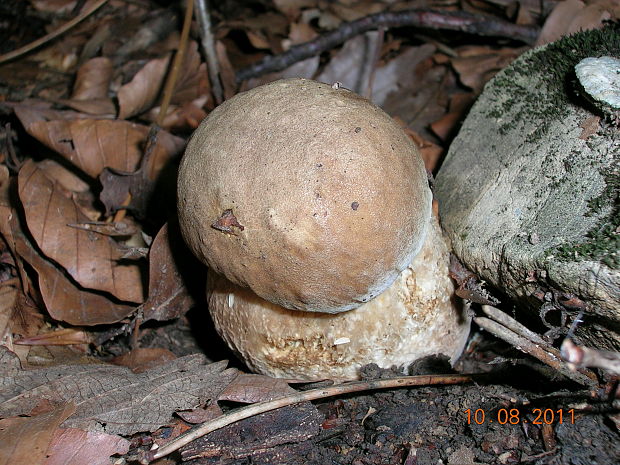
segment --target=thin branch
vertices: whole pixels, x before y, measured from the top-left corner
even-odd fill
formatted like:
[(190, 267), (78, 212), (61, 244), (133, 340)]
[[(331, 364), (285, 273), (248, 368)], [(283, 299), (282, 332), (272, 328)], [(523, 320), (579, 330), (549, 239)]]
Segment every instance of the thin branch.
[(355, 21), (344, 23), (337, 29), (308, 42), (291, 47), (287, 52), (277, 55), (267, 57), (255, 64), (238, 71), (236, 77), (238, 83), (249, 78), (258, 76), (268, 73), (282, 70), (295, 63), (311, 57), (316, 56), (341, 44), (352, 37), (373, 29), (410, 26), (418, 28), (455, 30), (477, 35), (502, 37), (516, 40), (529, 44), (533, 44), (538, 36), (539, 28), (530, 26), (518, 25), (486, 15), (475, 15), (465, 12), (422, 9), (413, 9), (395, 12), (383, 12), (367, 16)]
[[(526, 338), (533, 342), (542, 346), (548, 346), (548, 343), (539, 335), (526, 327), (504, 312), (495, 307), (488, 305), (482, 305), (483, 312), (490, 318), (500, 323), (517, 334)], [(555, 355), (559, 355), (559, 351), (551, 347), (548, 348), (553, 350)]]
[(565, 338), (561, 346), (561, 353), (563, 358), (569, 363), (569, 367), (576, 370), (585, 367), (596, 367), (610, 372), (616, 375), (620, 375), (620, 353), (589, 348), (584, 346), (575, 345), (569, 338)]
[(410, 376), (387, 379), (353, 382), (345, 384), (305, 391), (263, 402), (256, 403), (236, 410), (207, 422), (170, 442), (157, 450), (148, 452), (143, 459), (145, 464), (165, 456), (179, 449), (189, 443), (213, 431), (246, 418), (293, 404), (355, 392), (391, 388), (414, 386), (457, 384), (471, 382), (476, 375), (423, 375), (421, 376)]
[(560, 357), (560, 356), (547, 350), (547, 345), (543, 346), (536, 343), (516, 333), (502, 324), (485, 317), (475, 317), (473, 321), (486, 331), (507, 342), (521, 351), (534, 357), (557, 371), (566, 377), (582, 385), (589, 386), (594, 386), (598, 384), (596, 377), (593, 373), (582, 369), (577, 372), (572, 371)]
[(155, 124), (162, 127), (177, 80), (178, 74), (184, 60), (191, 26), (191, 21), (193, 14), (193, 10), (194, 0), (188, 0), (186, 6), (186, 12), (180, 38), (178, 49), (173, 62), (172, 68), (168, 76), (165, 87), (159, 113)]
[(201, 43), (206, 57), (208, 72), (212, 87), (215, 100), (218, 105), (223, 102), (223, 93), (222, 86), (219, 75), (219, 63), (217, 58), (217, 54), (215, 50), (215, 42), (212, 30), (208, 0), (196, 0), (196, 16), (200, 27)]
[(90, 9), (64, 24), (56, 30), (22, 47), (6, 54), (0, 56), (0, 64), (12, 60), (29, 52), (39, 47), (63, 34), (91, 15), (105, 4), (109, 0), (100, 0), (93, 5)]

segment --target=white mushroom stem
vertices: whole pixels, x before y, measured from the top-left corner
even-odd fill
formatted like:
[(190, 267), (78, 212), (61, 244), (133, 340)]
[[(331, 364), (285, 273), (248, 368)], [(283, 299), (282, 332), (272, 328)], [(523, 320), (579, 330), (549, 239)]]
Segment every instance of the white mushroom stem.
[(396, 366), (403, 368), (422, 357), (435, 354), (446, 354), (453, 362), (461, 354), (469, 331), (469, 323), (454, 295), (454, 285), (448, 276), (449, 250), (437, 221), (433, 219), (429, 233), (420, 253), (387, 290), (371, 301), (354, 310), (338, 314), (329, 314), (289, 310), (266, 301), (248, 289), (239, 287), (214, 272), (209, 274), (207, 295), (211, 314), (217, 330), (228, 344), (253, 371), (277, 377), (313, 380), (329, 378), (343, 380), (359, 378), (359, 368), (371, 362), (385, 368)]

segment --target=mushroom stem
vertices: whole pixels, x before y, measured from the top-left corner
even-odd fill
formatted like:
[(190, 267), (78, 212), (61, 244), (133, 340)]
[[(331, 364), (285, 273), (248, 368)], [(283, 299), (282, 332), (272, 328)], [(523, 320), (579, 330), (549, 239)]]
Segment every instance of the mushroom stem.
[(394, 366), (404, 369), (416, 360), (429, 355), (444, 354), (454, 362), (462, 352), (469, 330), (469, 319), (463, 312), (459, 301), (454, 295), (454, 285), (448, 276), (449, 250), (437, 220), (434, 216), (427, 237), (419, 254), (388, 289), (374, 299), (356, 309), (344, 313), (334, 314), (289, 310), (260, 298), (250, 290), (234, 284), (216, 273), (209, 272), (207, 292), (210, 311), (217, 330), (226, 342), (253, 371), (276, 377), (315, 380), (329, 378), (341, 380), (358, 379), (361, 366), (374, 362), (385, 369)]

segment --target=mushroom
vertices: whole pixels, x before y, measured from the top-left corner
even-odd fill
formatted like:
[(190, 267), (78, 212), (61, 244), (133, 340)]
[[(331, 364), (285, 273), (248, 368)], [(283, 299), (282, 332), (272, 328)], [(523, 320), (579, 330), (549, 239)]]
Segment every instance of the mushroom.
[(274, 82), (237, 95), (216, 108), (194, 132), (180, 165), (178, 181), (178, 203), (179, 219), (184, 238), (194, 254), (211, 268), (236, 284), (251, 289), (262, 298), (290, 309), (335, 313), (355, 308), (383, 292), (409, 264), (421, 248), (429, 223), (432, 199), (423, 163), (414, 145), (402, 130), (387, 114), (367, 100), (347, 90), (304, 79), (288, 79)]
[(372, 361), (383, 367), (404, 366), (425, 355), (444, 354), (454, 360), (462, 350), (470, 325), (453, 299), (453, 286), (448, 276), (448, 249), (437, 221), (431, 213), (432, 196), (422, 160), (413, 142), (387, 114), (365, 99), (345, 89), (303, 79), (288, 79), (261, 86), (233, 97), (215, 109), (193, 134), (180, 165), (178, 181), (178, 208), (180, 228), (189, 247), (209, 268), (208, 289), (209, 308), (218, 332), (252, 369), (269, 375), (309, 379), (325, 378), (348, 379), (357, 377), (359, 367)]
[(448, 276), (449, 250), (435, 216), (422, 250), (390, 287), (376, 298), (354, 310), (333, 314), (289, 310), (260, 298), (249, 289), (238, 286), (220, 275), (209, 272), (207, 282), (207, 294), (209, 309), (217, 331), (238, 356), (253, 371), (275, 377), (315, 380), (330, 378), (336, 380), (350, 380), (359, 378), (359, 368), (372, 362), (383, 368), (398, 367), (403, 370), (417, 359), (432, 355), (446, 355), (452, 363), (460, 356), (469, 332), (469, 320), (454, 297), (454, 285)]
[(575, 73), (581, 85), (591, 100), (604, 111), (608, 113), (617, 112), (620, 110), (620, 59), (603, 55), (602, 57), (590, 57), (582, 59), (575, 67)]

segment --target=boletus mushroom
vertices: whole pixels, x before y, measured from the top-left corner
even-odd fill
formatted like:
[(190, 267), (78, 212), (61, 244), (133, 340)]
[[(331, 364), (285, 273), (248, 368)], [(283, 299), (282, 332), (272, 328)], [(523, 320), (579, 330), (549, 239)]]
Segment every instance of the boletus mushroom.
[[(345, 89), (304, 79), (280, 80), (239, 94), (220, 105), (203, 121), (190, 140), (180, 166), (178, 182), (179, 221), (184, 238), (195, 255), (209, 266), (208, 294), (210, 310), (219, 333), (252, 369), (266, 374), (309, 379), (326, 378), (354, 378), (360, 365), (375, 362), (381, 366), (402, 365), (426, 354), (442, 353), (454, 358), (461, 350), (469, 326), (452, 302), (452, 285), (447, 276), (448, 250), (438, 226), (431, 221), (432, 197), (423, 163), (414, 144), (388, 115), (365, 99)], [(415, 259), (425, 243), (425, 252)]]

